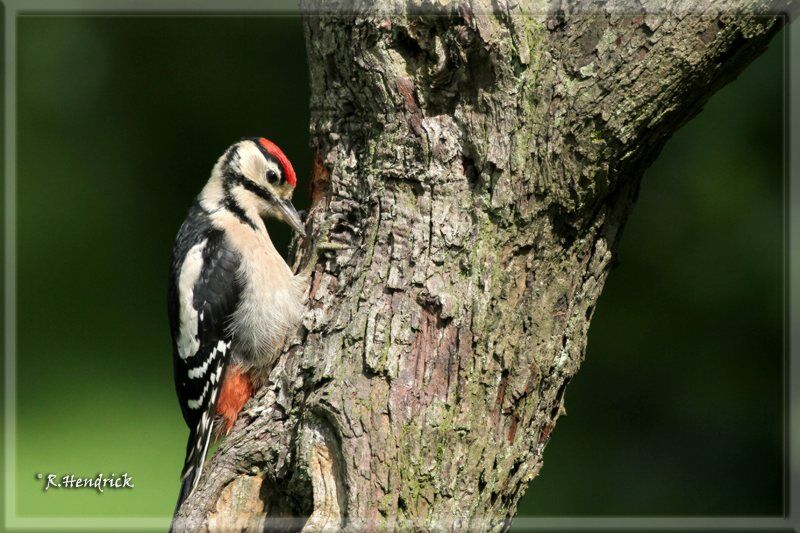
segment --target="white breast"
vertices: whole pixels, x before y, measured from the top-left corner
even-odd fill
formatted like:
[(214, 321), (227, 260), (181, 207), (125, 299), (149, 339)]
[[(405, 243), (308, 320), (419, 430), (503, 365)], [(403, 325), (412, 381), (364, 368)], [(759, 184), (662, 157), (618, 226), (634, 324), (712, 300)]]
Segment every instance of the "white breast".
[(240, 300), (230, 325), (233, 338), (232, 356), (244, 367), (271, 368), (287, 335), (299, 326), (303, 311), (302, 300), (306, 284), (296, 277), (274, 247), (263, 226), (257, 231), (236, 221), (234, 225), (226, 227), (226, 235), (242, 258), (237, 275), (242, 286)]

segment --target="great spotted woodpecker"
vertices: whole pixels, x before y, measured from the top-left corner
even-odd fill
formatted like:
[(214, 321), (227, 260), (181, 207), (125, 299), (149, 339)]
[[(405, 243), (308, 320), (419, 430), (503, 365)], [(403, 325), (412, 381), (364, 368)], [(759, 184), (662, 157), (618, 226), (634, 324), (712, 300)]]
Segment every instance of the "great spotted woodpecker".
[(305, 235), (303, 224), (291, 201), (297, 179), (291, 163), (278, 146), (264, 138), (247, 138), (231, 146), (216, 162), (210, 178), (191, 208), (178, 233), (173, 250), (168, 291), (168, 307), (173, 349), (174, 378), (183, 416), (190, 429), (178, 503), (178, 508), (197, 485), (211, 438), (229, 432), (246, 402), (265, 381), (288, 333), (300, 323), (303, 299), (308, 279), (308, 269), (295, 275), (273, 245), (262, 218), (273, 217), (288, 223), (301, 237)]

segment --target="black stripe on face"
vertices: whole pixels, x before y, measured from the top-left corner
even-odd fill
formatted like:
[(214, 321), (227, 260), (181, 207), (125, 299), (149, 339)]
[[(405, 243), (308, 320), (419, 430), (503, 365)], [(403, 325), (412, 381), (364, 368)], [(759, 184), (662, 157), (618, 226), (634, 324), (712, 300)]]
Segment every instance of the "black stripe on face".
[(255, 194), (264, 200), (271, 203), (275, 203), (275, 198), (273, 194), (268, 191), (268, 190), (241, 176), (241, 181), (238, 183), (241, 185), (247, 190)]
[(226, 196), (223, 201), (223, 207), (232, 213), (238, 219), (243, 223), (249, 226), (253, 229), (257, 229), (256, 225), (250, 219), (239, 205), (232, 196)]
[(253, 221), (249, 218), (243, 209), (236, 201), (231, 192), (232, 187), (237, 184), (243, 184), (248, 181), (244, 176), (229, 169), (223, 174), (223, 184), (224, 196), (222, 206), (230, 212), (243, 223), (255, 230), (257, 227)]
[(270, 191), (248, 179), (243, 175), (242, 173), (231, 170), (224, 173), (223, 187), (227, 196), (234, 185), (240, 185), (248, 191), (255, 194), (267, 202), (274, 203), (276, 202), (275, 196)]
[(238, 150), (236, 145), (232, 145), (227, 151), (225, 155), (225, 160), (223, 164), (223, 168), (232, 168), (234, 158), (238, 156)]

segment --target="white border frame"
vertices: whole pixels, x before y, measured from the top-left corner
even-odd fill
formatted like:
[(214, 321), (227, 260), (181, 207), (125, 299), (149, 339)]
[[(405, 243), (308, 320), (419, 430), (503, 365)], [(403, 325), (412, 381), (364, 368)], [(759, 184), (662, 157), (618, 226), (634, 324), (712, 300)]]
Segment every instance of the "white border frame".
[[(37, 0), (26, 2), (12, 0), (4, 2), (4, 99), (5, 121), (4, 135), (5, 179), (4, 194), (5, 280), (4, 317), (5, 321), (4, 468), (4, 529), (24, 529), (85, 530), (89, 529), (166, 530), (172, 517), (111, 517), (107, 518), (49, 517), (43, 518), (16, 516), (16, 164), (16, 23), (19, 15), (41, 15), (111, 16), (196, 15), (223, 16), (257, 12), (263, 14), (297, 13), (297, 4), (290, 0), (278, 0), (266, 8), (261, 0), (203, 0), (191, 2), (147, 0)], [(785, 374), (785, 407), (787, 411), (785, 431), (786, 459), (785, 515), (781, 517), (527, 517), (521, 516), (514, 519), (511, 526), (516, 530), (530, 529), (600, 531), (697, 530), (707, 531), (722, 530), (797, 531), (795, 511), (800, 504), (800, 472), (797, 468), (800, 452), (797, 431), (800, 425), (800, 356), (795, 348), (800, 345), (800, 316), (790, 303), (800, 301), (800, 267), (791, 270), (788, 265), (800, 265), (800, 211), (788, 208), (800, 204), (800, 150), (792, 152), (790, 142), (800, 138), (792, 134), (800, 131), (800, 106), (797, 92), (800, 87), (800, 28), (790, 24), (785, 28), (787, 59), (785, 106), (786, 155), (784, 173), (787, 181), (786, 234), (785, 293), (788, 298), (785, 324), (788, 329)]]

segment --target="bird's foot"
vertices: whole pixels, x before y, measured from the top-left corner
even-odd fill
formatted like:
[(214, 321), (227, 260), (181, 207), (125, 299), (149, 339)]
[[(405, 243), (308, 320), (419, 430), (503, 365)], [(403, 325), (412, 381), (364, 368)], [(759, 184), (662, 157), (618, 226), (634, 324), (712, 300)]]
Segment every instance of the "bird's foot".
[(350, 249), (353, 247), (344, 243), (334, 242), (330, 240), (330, 233), (332, 228), (338, 223), (346, 218), (344, 214), (338, 213), (332, 215), (325, 219), (315, 237), (311, 241), (306, 263), (299, 275), (306, 278), (310, 277), (318, 261), (321, 254), (327, 252), (336, 252)]
[(270, 408), (263, 406), (257, 404), (242, 412), (242, 413), (250, 418), (257, 418)]

